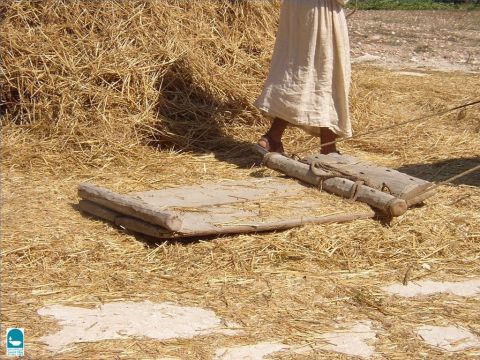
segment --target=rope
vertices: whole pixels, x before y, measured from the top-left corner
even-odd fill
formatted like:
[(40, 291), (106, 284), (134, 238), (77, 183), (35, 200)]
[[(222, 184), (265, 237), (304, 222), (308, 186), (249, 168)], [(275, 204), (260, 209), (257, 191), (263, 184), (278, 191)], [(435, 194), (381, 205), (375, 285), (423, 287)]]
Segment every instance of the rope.
[(354, 202), (357, 200), (360, 188), (364, 185), (364, 182), (360, 180), (356, 181), (355, 181), (351, 189), (350, 197), (349, 200), (350, 202)]
[(353, 10), (354, 11), (352, 11), (347, 15), (346, 16), (347, 19), (351, 17), (358, 9), (358, 0), (355, 1), (355, 6)]
[(435, 189), (442, 185), (450, 183), (457, 179), (477, 171), (480, 170), (480, 165), (478, 165), (474, 167), (463, 172), (453, 176), (445, 180), (434, 184), (429, 188), (426, 191), (434, 190)]
[(354, 183), (350, 191), (350, 195), (348, 200), (352, 202), (356, 201), (358, 196), (359, 190), (361, 186), (365, 185), (365, 181), (361, 180), (357, 180), (352, 177), (341, 172), (334, 168), (322, 163), (318, 161), (314, 161), (310, 163), (310, 171), (319, 178), (319, 186), (321, 189), (323, 181), (327, 180), (331, 178), (340, 177), (344, 179), (348, 179), (353, 181)]
[[(340, 138), (333, 141), (322, 144), (320, 144), (320, 148), (349, 140), (356, 139), (372, 134), (402, 126), (410, 123), (417, 122), (423, 122), (430, 119), (441, 116), (453, 111), (469, 107), (475, 105), (480, 104), (480, 99), (469, 103), (458, 106), (433, 114), (428, 115), (398, 123), (375, 129), (365, 132), (357, 134), (347, 138)], [(302, 149), (297, 152), (302, 152), (309, 151), (315, 149), (312, 147)]]
[[(428, 115), (398, 123), (379, 128), (352, 136), (348, 138), (341, 138), (334, 141), (325, 143), (320, 145), (320, 148), (326, 146), (349, 140), (358, 138), (364, 136), (402, 126), (410, 123), (417, 122), (423, 122), (432, 118), (438, 117), (453, 111), (469, 107), (475, 105), (480, 104), (480, 99), (472, 102), (454, 107), (434, 114)], [(443, 181), (434, 184), (429, 188), (425, 191), (433, 190), (444, 184), (450, 183), (457, 179), (479, 170), (480, 170), (480, 164), (474, 167), (451, 177)], [(311, 169), (315, 171), (315, 166), (312, 162)], [(299, 151), (301, 152), (313, 149), (314, 148), (310, 148)]]
[(477, 165), (477, 166), (451, 177), (446, 180), (440, 182), (436, 184), (437, 186), (445, 184), (452, 182), (457, 179), (467, 175), (474, 172), (478, 170), (480, 170), (480, 165)]

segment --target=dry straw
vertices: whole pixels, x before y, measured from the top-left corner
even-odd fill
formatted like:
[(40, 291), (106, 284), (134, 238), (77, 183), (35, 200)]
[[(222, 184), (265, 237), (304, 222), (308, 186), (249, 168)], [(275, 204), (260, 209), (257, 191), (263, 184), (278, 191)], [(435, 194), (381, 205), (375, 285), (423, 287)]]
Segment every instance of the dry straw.
[[(217, 347), (271, 340), (294, 344), (319, 344), (321, 334), (346, 321), (370, 318), (380, 333), (376, 350), (393, 359), (448, 356), (422, 342), (412, 331), (419, 324), (442, 325), (459, 324), (479, 334), (478, 299), (464, 299), (446, 295), (406, 300), (388, 297), (379, 287), (392, 282), (419, 280), (424, 278), (457, 280), (480, 276), (479, 173), (460, 179), (452, 186), (441, 185), (437, 196), (389, 224), (375, 220), (299, 228), (277, 233), (235, 236), (197, 241), (156, 244), (82, 215), (75, 209), (77, 184), (87, 181), (121, 192), (274, 174), (254, 165), (249, 146), (268, 124), (252, 106), (266, 76), (278, 18), (278, 3), (267, 1), (43, 1), (2, 1), (0, 100), (2, 104), (2, 325), (26, 327), (28, 355), (35, 359), (52, 357), (36, 339), (59, 328), (53, 320), (38, 317), (36, 310), (51, 303), (93, 307), (108, 301), (133, 300), (169, 301), (209, 308), (244, 327), (244, 337), (208, 337), (160, 342), (138, 339), (82, 344), (58, 357), (63, 359), (156, 358), (167, 356), (209, 360)], [(463, 113), (446, 114), (430, 124), (413, 124), (342, 144), (343, 151), (432, 180), (441, 180), (478, 164), (480, 153), (480, 112), (478, 106)], [(411, 77), (369, 66), (355, 66), (351, 104), (356, 133), (445, 109), (480, 96), (479, 74), (430, 72), (428, 77)], [(288, 131), (285, 145), (291, 153), (318, 142), (294, 129)], [(337, 355), (312, 353), (311, 358)], [(448, 19), (448, 14), (438, 14), (439, 19)]]

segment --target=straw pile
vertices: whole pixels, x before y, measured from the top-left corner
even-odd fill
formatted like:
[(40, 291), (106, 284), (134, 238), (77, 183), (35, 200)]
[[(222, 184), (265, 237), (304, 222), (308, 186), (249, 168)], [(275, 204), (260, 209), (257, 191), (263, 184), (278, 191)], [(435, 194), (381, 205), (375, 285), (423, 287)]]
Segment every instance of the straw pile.
[(206, 150), (224, 145), (219, 139), (231, 127), (257, 123), (259, 116), (251, 104), (268, 67), (268, 58), (274, 35), (276, 4), (267, 2), (228, 2), (218, 5), (214, 1), (122, 2), (106, 2), (100, 7), (95, 3), (53, 1), (44, 3), (20, 2), (1, 6), (5, 16), (2, 33), (4, 39), (3, 58), (7, 81), (2, 82), (2, 96), (8, 115), (7, 122), (30, 127), (32, 136), (41, 146), (69, 152), (76, 162), (103, 165), (112, 157), (129, 156), (129, 147), (146, 143), (163, 146), (179, 145), (180, 149)]
[[(379, 289), (390, 282), (423, 278), (457, 280), (480, 275), (480, 252), (479, 181), (477, 173), (457, 181), (455, 186), (441, 186), (438, 196), (389, 224), (369, 220), (323, 226), (311, 226), (278, 233), (236, 236), (199, 242), (155, 244), (80, 214), (75, 210), (77, 184), (86, 180), (122, 193), (229, 178), (234, 179), (265, 175), (262, 168), (250, 168), (255, 161), (247, 147), (266, 128), (267, 121), (251, 106), (266, 76), (278, 18), (278, 2), (261, 1), (169, 1), (156, 2), (122, 1), (46, 1), (2, 2), (0, 99), (2, 116), (2, 172), (4, 176), (2, 218), (2, 325), (27, 328), (27, 353), (33, 358), (52, 358), (35, 339), (56, 329), (55, 322), (38, 317), (36, 310), (50, 303), (93, 307), (104, 302), (126, 299), (176, 302), (209, 308), (244, 327), (244, 337), (215, 336), (164, 342), (129, 340), (85, 343), (61, 355), (61, 359), (100, 358), (158, 358), (164, 356), (209, 359), (217, 347), (271, 340), (294, 344), (315, 344), (320, 333), (333, 329), (338, 321), (370, 318), (381, 331), (376, 350), (393, 358), (441, 357), (443, 353), (424, 344), (411, 330), (418, 324), (443, 325), (457, 323), (479, 334), (478, 299), (464, 300), (447, 295), (405, 300), (389, 297)], [(428, 180), (441, 180), (478, 163), (480, 154), (479, 107), (456, 113), (451, 113), (424, 124), (416, 124), (343, 144), (343, 150), (383, 165), (397, 167)], [(367, 66), (355, 67), (352, 109), (356, 133), (430, 112), (435, 112), (480, 96), (479, 74), (430, 72), (427, 78), (407, 76)], [(308, 147), (315, 149), (319, 142), (293, 129), (287, 134), (286, 146), (291, 152)]]

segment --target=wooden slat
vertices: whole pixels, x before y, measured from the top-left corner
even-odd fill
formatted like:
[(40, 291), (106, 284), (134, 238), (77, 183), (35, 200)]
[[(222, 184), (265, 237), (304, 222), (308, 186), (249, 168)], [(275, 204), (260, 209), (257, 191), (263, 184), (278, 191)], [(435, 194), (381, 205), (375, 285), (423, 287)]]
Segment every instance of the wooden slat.
[(86, 200), (80, 200), (78, 205), (81, 211), (105, 220), (115, 223), (116, 219), (120, 214), (110, 209), (108, 209), (93, 202)]
[(168, 238), (173, 237), (175, 233), (167, 230), (157, 225), (150, 224), (141, 220), (131, 217), (126, 216), (87, 200), (81, 200), (79, 203), (80, 210), (94, 216), (111, 222), (118, 226), (126, 229), (135, 232), (157, 238)]

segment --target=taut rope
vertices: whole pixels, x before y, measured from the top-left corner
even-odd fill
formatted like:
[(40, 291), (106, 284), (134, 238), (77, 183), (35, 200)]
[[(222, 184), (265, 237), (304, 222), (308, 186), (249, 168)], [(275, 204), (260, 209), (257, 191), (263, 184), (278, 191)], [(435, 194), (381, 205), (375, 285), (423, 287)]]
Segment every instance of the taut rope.
[(434, 184), (434, 185), (427, 189), (427, 191), (429, 191), (437, 188), (441, 185), (446, 184), (452, 182), (457, 179), (467, 175), (476, 171), (480, 170), (480, 165), (478, 165), (474, 167), (458, 174), (451, 177), (445, 180)]
[[(366, 136), (372, 134), (402, 126), (411, 123), (418, 122), (422, 122), (436, 117), (441, 116), (453, 111), (469, 107), (475, 105), (480, 104), (480, 99), (469, 103), (458, 106), (433, 114), (428, 115), (398, 123), (375, 129), (365, 132), (357, 134), (347, 138), (340, 138), (333, 141), (322, 144), (320, 144), (320, 148), (342, 142)], [(296, 152), (302, 152), (311, 150), (315, 149), (312, 147), (308, 147)]]

